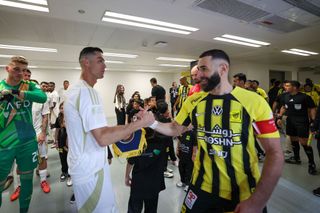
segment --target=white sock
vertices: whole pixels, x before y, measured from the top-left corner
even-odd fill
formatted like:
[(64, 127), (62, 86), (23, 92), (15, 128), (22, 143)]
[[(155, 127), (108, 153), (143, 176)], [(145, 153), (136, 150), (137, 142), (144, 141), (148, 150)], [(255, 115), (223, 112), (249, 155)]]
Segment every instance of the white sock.
[(39, 170), (40, 182), (41, 180), (41, 182), (46, 180), (47, 174), (47, 169), (43, 169), (45, 170)]
[(20, 175), (17, 174), (14, 178), (14, 185), (16, 188), (20, 186), (21, 186), (20, 179)]

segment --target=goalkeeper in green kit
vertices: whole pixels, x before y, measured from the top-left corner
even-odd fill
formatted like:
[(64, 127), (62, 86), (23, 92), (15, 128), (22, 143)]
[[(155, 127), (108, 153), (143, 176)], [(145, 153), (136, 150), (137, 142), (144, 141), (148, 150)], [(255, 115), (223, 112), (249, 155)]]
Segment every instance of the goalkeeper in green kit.
[(30, 201), (32, 196), (33, 172), (38, 164), (38, 145), (35, 131), (33, 127), (32, 118), (32, 102), (43, 103), (46, 101), (47, 97), (45, 93), (33, 82), (22, 80), (23, 72), (27, 70), (28, 62), (24, 57), (18, 56), (14, 56), (5, 68), (7, 72), (7, 79), (0, 81), (0, 210), (1, 212), (2, 197), (2, 193), (6, 178), (10, 171), (14, 160), (16, 160), (17, 166), (17, 170), (20, 175), (21, 185), (21, 190), (19, 199), (20, 209), (20, 213), (28, 212)]

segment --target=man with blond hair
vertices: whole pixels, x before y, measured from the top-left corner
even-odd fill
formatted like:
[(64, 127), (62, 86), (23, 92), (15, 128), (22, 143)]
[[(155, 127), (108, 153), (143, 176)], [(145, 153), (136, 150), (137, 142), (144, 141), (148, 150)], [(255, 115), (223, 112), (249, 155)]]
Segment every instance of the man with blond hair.
[[(27, 70), (28, 62), (24, 57), (18, 56), (14, 56), (5, 68), (8, 74), (6, 79), (2, 80), (0, 83), (0, 188), (1, 196), (6, 179), (11, 169), (14, 160), (16, 160), (19, 175), (20, 173), (21, 185), (21, 191), (19, 200), (20, 208), (20, 212), (28, 212), (28, 210), (32, 194), (33, 171), (38, 165), (38, 145), (35, 131), (33, 126), (32, 117), (32, 102), (43, 103), (47, 100), (47, 96), (34, 82), (21, 80), (23, 79), (23, 73)], [(1, 207), (2, 197), (0, 197), (0, 205)]]

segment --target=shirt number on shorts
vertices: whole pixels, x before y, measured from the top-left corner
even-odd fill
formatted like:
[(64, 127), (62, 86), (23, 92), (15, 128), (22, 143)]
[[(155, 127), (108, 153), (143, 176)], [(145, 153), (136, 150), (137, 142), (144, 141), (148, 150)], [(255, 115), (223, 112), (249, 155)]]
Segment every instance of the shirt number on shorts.
[(35, 162), (37, 161), (38, 153), (37, 152), (33, 152), (32, 154), (33, 158), (32, 156), (32, 161)]

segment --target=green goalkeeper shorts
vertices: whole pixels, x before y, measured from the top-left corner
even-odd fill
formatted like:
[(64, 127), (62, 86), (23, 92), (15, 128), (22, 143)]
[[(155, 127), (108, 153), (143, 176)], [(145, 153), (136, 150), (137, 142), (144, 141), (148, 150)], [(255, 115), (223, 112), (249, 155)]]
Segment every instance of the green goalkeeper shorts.
[(8, 174), (9, 174), (13, 164), (14, 160), (15, 159), (16, 159), (17, 167), (20, 172), (27, 172), (32, 170), (36, 168), (38, 164), (38, 144), (36, 140), (31, 140), (21, 146), (14, 148), (10, 149), (6, 149), (0, 150), (0, 182), (6, 179)]

